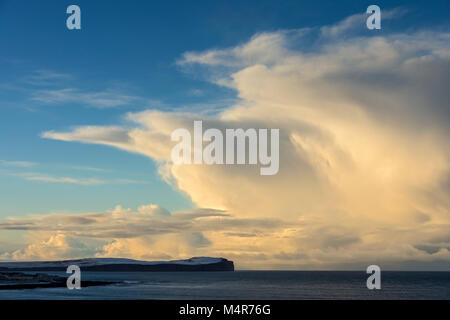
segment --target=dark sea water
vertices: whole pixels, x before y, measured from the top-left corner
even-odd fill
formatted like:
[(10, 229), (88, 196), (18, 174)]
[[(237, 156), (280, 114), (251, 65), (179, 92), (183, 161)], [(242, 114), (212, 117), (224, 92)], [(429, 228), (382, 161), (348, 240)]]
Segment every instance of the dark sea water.
[[(78, 290), (69, 290), (65, 288), (59, 288), (0, 291), (0, 299), (259, 299), (410, 299), (450, 299), (450, 272), (404, 272), (384, 271), (381, 275), (381, 290), (368, 290), (366, 286), (367, 274), (363, 272), (349, 271), (237, 271), (235, 272), (82, 272), (82, 280), (102, 280), (119, 281), (123, 283), (107, 286), (82, 288)], [(67, 273), (55, 272), (51, 274), (67, 277)]]

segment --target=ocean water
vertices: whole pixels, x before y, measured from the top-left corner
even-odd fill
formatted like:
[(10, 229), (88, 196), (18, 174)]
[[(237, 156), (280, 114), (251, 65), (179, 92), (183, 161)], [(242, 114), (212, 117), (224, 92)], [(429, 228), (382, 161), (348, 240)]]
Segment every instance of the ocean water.
[[(80, 290), (69, 290), (65, 288), (55, 288), (0, 291), (0, 299), (220, 299), (285, 299), (289, 300), (306, 299), (450, 299), (450, 272), (404, 272), (384, 271), (381, 275), (381, 290), (368, 290), (366, 286), (367, 274), (363, 272), (349, 271), (236, 271), (234, 272), (82, 272), (82, 280), (101, 280), (118, 281), (122, 283), (105, 286), (80, 288)], [(52, 272), (52, 274), (68, 277), (64, 272)]]

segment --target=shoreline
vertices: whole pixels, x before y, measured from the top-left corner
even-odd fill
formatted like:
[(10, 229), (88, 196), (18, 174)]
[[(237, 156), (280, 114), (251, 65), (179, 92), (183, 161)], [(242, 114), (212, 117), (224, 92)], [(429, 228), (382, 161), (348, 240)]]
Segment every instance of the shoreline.
[[(67, 279), (63, 277), (51, 275), (40, 273), (30, 274), (19, 272), (0, 272), (0, 290), (19, 290), (28, 289), (51, 288), (63, 288), (67, 287)], [(119, 282), (86, 280), (82, 282), (82, 287), (101, 286), (116, 284)]]

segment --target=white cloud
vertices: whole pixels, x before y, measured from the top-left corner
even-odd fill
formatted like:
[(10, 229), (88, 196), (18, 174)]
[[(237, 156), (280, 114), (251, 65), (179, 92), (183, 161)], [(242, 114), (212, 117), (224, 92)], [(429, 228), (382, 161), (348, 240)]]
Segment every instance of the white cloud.
[(101, 180), (92, 178), (84, 179), (78, 179), (67, 177), (44, 176), (37, 175), (32, 175), (28, 176), (24, 177), (25, 180), (34, 181), (38, 181), (56, 183), (67, 183), (71, 184), (90, 185), (94, 185), (103, 184), (105, 183)]
[(29, 172), (27, 173), (11, 173), (10, 175), (22, 177), (24, 179), (30, 181), (37, 181), (51, 183), (61, 183), (81, 185), (88, 186), (93, 185), (116, 184), (129, 184), (140, 183), (138, 184), (146, 183), (145, 181), (141, 181), (129, 179), (110, 179), (88, 178), (77, 178), (62, 176), (57, 176), (37, 173)]
[(164, 217), (166, 216), (170, 216), (170, 212), (167, 210), (154, 204), (149, 204), (151, 205), (146, 205), (140, 206), (137, 210), (137, 212), (144, 214), (150, 214), (156, 216)]
[(141, 98), (109, 90), (94, 92), (84, 92), (74, 88), (66, 88), (62, 89), (54, 89), (36, 90), (33, 94), (32, 100), (42, 102), (48, 104), (73, 103), (77, 103), (92, 107), (101, 108), (111, 108), (130, 105), (138, 102), (142, 102)]
[(37, 165), (36, 163), (27, 161), (12, 161), (0, 160), (0, 165), (18, 167), (33, 167)]
[(98, 246), (101, 248), (102, 242), (93, 240), (76, 238), (70, 237), (61, 232), (57, 232), (54, 234), (49, 236), (44, 233), (35, 233), (30, 241), (31, 243), (22, 249), (16, 250), (10, 253), (8, 252), (0, 254), (0, 260), (27, 260), (25, 261), (42, 260), (45, 256), (45, 260), (57, 260), (62, 258), (60, 257), (71, 258), (75, 258), (94, 255), (99, 250), (95, 247)]
[[(233, 48), (222, 50), (216, 49), (207, 51), (202, 53), (186, 52), (183, 56), (177, 63), (181, 65), (197, 63), (206, 65), (217, 66), (242, 66), (243, 64), (264, 63), (276, 63), (277, 60), (286, 53), (285, 42), (286, 38), (284, 36), (289, 31), (282, 31), (278, 33), (262, 33), (255, 36), (247, 43)], [(241, 61), (236, 60), (235, 57), (239, 57)]]
[(199, 97), (204, 95), (205, 94), (203, 90), (199, 89), (192, 89), (188, 91), (188, 94), (192, 96)]
[(55, 72), (56, 71), (41, 69), (43, 70), (36, 70), (31, 74), (26, 76), (21, 80), (24, 82), (36, 86), (42, 86), (56, 84), (57, 82), (66, 81), (72, 79), (72, 75), (63, 73)]
[[(355, 34), (359, 32), (364, 29), (369, 14), (364, 13), (352, 15), (333, 25), (320, 28), (320, 32), (322, 36), (327, 37), (333, 38), (334, 37), (347, 36), (350, 34)], [(381, 13), (382, 21), (393, 19), (397, 19), (407, 13), (407, 10), (404, 8), (396, 8), (391, 10), (382, 10)]]
[(71, 165), (67, 165), (69, 166), (65, 166), (65, 167), (70, 169), (84, 171), (101, 172), (109, 172), (109, 170), (108, 169), (93, 167), (85, 166)]

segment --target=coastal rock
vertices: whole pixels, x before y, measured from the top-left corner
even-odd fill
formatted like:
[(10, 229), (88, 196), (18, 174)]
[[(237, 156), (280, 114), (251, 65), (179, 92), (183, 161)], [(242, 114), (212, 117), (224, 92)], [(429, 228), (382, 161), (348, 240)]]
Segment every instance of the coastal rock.
[(199, 257), (195, 257), (185, 260), (161, 261), (144, 261), (128, 259), (114, 258), (92, 258), (72, 260), (52, 261), (16, 262), (0, 262), (0, 271), (65, 271), (69, 265), (78, 265), (82, 271), (109, 271), (114, 272), (152, 271), (156, 272), (191, 271), (234, 271), (234, 266), (233, 262), (223, 258)]

